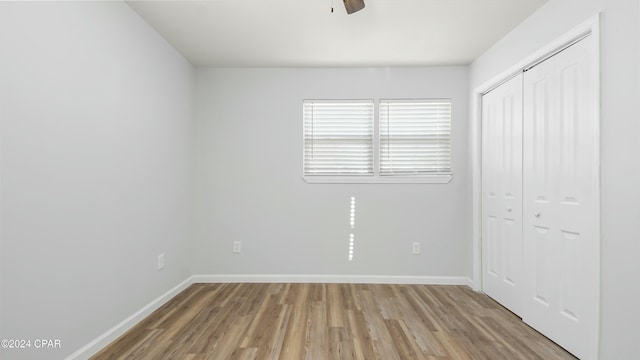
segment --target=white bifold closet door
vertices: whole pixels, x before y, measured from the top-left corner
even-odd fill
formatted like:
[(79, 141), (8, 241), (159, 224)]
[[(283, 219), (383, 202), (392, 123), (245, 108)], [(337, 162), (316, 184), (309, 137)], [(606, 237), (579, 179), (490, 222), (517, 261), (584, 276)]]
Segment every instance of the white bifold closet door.
[(522, 105), (523, 101), (522, 94), (523, 84), (522, 73), (518, 75), (483, 96), (482, 131), (483, 137), (482, 166), (483, 170), (482, 193), (483, 234), (482, 238), (483, 260), (483, 291), (521, 317), (524, 291), (523, 284), (522, 190)]
[(482, 96), (482, 233), (483, 291), (523, 318), (525, 322), (581, 359), (586, 360), (597, 358), (599, 298), (599, 150), (597, 72), (594, 64), (595, 38), (588, 36), (522, 73)]
[(523, 319), (527, 323), (583, 360), (594, 358), (597, 347), (599, 280), (599, 145), (597, 106), (597, 73), (593, 67), (594, 38), (589, 36), (532, 68), (524, 74), (523, 230), (524, 246), (524, 270), (526, 286)]

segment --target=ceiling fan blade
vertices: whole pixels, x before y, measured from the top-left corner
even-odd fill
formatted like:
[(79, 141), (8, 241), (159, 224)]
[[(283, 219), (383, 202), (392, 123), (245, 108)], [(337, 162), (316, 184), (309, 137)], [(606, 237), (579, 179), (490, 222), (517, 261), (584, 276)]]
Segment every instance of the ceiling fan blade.
[(363, 9), (365, 7), (364, 0), (344, 0), (344, 4), (348, 15), (358, 11)]

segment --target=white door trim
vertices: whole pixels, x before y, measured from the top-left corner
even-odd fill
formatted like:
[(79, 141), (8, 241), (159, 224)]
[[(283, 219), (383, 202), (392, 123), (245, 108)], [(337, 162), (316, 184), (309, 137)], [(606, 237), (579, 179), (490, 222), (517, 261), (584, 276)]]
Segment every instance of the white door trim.
[[(601, 49), (600, 14), (597, 14), (565, 34), (543, 47), (488, 81), (477, 87), (472, 92), (471, 97), (470, 136), (472, 164), (472, 201), (473, 212), (472, 219), (473, 253), (473, 290), (482, 291), (482, 200), (482, 156), (481, 152), (482, 146), (481, 140), (482, 132), (481, 126), (482, 116), (482, 95), (519, 72), (566, 47), (589, 33), (594, 37), (596, 50), (593, 58), (594, 71), (598, 71), (596, 85), (596, 90), (600, 95), (600, 53)], [(600, 245), (601, 231), (599, 218), (597, 228), (598, 237), (597, 256), (601, 260)], [(594, 355), (593, 359), (598, 359), (599, 341), (593, 344), (592, 351)], [(598, 332), (595, 338), (599, 339), (600, 319), (600, 312), (599, 310), (594, 331)], [(596, 106), (597, 121), (600, 125), (600, 96)], [(598, 208), (601, 210), (600, 193), (597, 197)], [(596, 265), (598, 274), (600, 274), (600, 260)], [(599, 142), (596, 146), (597, 153), (601, 154)], [(598, 309), (600, 308), (600, 295), (596, 301)], [(601, 289), (599, 276), (597, 280), (597, 288)], [(596, 134), (600, 139), (600, 127)], [(600, 156), (598, 160), (598, 168), (600, 168)], [(601, 189), (600, 179), (597, 186)]]

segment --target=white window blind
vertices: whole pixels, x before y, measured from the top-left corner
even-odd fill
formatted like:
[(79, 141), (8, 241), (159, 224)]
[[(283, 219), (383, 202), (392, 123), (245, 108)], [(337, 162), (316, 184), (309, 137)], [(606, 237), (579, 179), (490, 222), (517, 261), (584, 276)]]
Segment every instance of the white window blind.
[(303, 105), (304, 131), (304, 176), (310, 176), (319, 175), (323, 176), (344, 175), (356, 176), (367, 175), (373, 175), (373, 147), (374, 105), (372, 100), (304, 100)]
[(441, 100), (429, 99), (427, 100), (380, 100), (379, 112), (380, 132), (380, 175), (414, 175), (447, 174), (451, 172), (451, 101), (447, 99)]

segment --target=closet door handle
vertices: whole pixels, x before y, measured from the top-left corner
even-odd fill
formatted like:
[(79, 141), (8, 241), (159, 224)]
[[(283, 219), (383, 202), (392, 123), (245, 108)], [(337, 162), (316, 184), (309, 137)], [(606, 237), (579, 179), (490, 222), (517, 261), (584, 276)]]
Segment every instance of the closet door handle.
[(534, 216), (535, 218), (539, 218), (541, 217), (541, 213), (540, 212), (536, 212), (535, 214), (534, 212)]
[(506, 208), (507, 212), (512, 212), (512, 208), (510, 207), (508, 207)]

